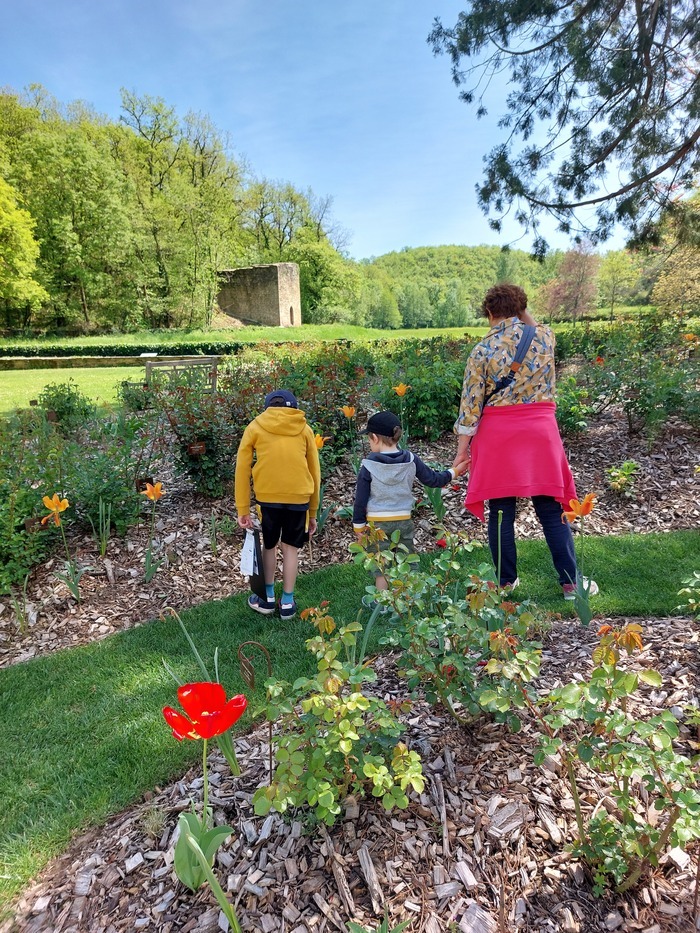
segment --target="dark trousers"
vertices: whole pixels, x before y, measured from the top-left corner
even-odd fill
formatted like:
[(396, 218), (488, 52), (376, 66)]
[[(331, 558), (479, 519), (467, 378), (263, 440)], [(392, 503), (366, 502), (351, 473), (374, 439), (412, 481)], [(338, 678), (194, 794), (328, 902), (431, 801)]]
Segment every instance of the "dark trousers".
[[(573, 537), (568, 521), (562, 519), (563, 511), (562, 506), (554, 498), (547, 496), (532, 496), (532, 502), (538, 519), (540, 523), (561, 585), (576, 582), (577, 571)], [(515, 496), (489, 500), (488, 535), (489, 545), (495, 566), (498, 567), (499, 545), (498, 512), (503, 513), (500, 531), (500, 584), (505, 585), (514, 582), (517, 576), (517, 556), (514, 529), (516, 506)]]

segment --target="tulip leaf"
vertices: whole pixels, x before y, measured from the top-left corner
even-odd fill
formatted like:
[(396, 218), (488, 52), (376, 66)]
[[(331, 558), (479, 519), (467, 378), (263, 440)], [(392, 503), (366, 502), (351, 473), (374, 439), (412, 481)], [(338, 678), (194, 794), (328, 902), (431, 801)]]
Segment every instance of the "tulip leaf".
[(186, 844), (189, 848), (193, 857), (197, 860), (205, 878), (209, 883), (222, 911), (229, 922), (231, 929), (234, 933), (241, 933), (241, 928), (234, 910), (215, 876), (207, 859), (196, 839), (192, 834), (188, 833), (185, 836)]
[(206, 858), (209, 865), (213, 865), (214, 857), (219, 847), (224, 841), (229, 836), (234, 832), (233, 828), (226, 825), (215, 827), (207, 831), (198, 840), (200, 847)]
[(182, 883), (192, 891), (197, 891), (206, 880), (205, 876), (186, 839), (188, 835), (197, 838), (201, 832), (201, 823), (196, 814), (189, 812), (181, 813), (178, 823), (180, 833), (174, 850), (174, 866), (177, 876)]
[(231, 770), (232, 775), (237, 776), (241, 774), (241, 770), (236, 755), (232, 735), (230, 730), (216, 737), (217, 745), (224, 756)]

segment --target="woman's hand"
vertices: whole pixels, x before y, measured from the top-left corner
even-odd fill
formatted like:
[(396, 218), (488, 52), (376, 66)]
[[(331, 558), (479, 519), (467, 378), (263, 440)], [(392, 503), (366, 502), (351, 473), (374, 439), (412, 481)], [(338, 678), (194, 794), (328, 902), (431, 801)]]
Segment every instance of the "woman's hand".
[(458, 475), (468, 472), (471, 460), (470, 451), (471, 436), (467, 435), (458, 435), (457, 451), (454, 459), (452, 465)]
[(247, 530), (252, 530), (253, 526), (253, 521), (250, 515), (242, 515), (238, 517), (237, 522), (240, 527)]

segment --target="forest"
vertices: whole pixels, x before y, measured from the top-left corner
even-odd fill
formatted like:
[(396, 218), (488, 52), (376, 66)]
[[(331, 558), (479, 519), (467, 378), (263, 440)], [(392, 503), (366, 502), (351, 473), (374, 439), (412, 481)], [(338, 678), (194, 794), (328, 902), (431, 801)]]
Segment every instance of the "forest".
[(348, 235), (332, 215), (332, 198), (301, 189), (290, 182), (261, 178), (235, 152), (230, 140), (203, 113), (180, 116), (164, 100), (123, 90), (118, 122), (102, 116), (82, 101), (63, 105), (38, 85), (26, 91), (0, 91), (0, 327), (6, 333), (100, 333), (143, 329), (208, 327), (213, 321), (219, 270), (267, 262), (294, 261), (300, 265), (303, 320), (308, 323), (350, 323), (380, 328), (461, 326), (477, 322), (481, 295), (496, 281), (514, 281), (526, 288), (536, 311), (552, 320), (615, 316), (616, 308), (649, 302), (695, 312), (700, 308), (696, 249), (595, 252), (584, 240), (567, 252), (551, 251), (537, 262), (526, 251), (490, 245), (411, 248), (356, 263), (347, 253)]

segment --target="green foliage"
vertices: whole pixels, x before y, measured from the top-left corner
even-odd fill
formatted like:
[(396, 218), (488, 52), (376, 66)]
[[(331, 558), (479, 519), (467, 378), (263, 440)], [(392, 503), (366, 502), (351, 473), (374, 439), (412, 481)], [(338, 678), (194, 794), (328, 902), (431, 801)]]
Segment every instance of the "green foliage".
[[(453, 426), (457, 416), (466, 359), (471, 348), (470, 341), (453, 341), (436, 338), (428, 341), (408, 341), (399, 348), (386, 360), (378, 363), (380, 381), (372, 390), (372, 396), (378, 408), (396, 411), (401, 407), (409, 435), (434, 440)], [(400, 400), (393, 387), (403, 382), (411, 387)]]
[(368, 790), (388, 810), (407, 807), (409, 788), (422, 792), (424, 781), (419, 756), (397, 740), (404, 729), (383, 701), (363, 692), (361, 684), (373, 682), (377, 676), (364, 658), (364, 649), (358, 650), (358, 635), (363, 628), (357, 621), (338, 628), (322, 603), (320, 608), (304, 610), (301, 618), (310, 619), (318, 631), (318, 635), (306, 641), (307, 648), (316, 657), (317, 671), (313, 677), (301, 677), (292, 684), (274, 679), (267, 681), (268, 700), (266, 714), (269, 721), (277, 724), (275, 757), (277, 765), (272, 785), (258, 789), (253, 797), (255, 812), (263, 816), (273, 808), (282, 813), (291, 807), (309, 806), (320, 821), (332, 826), (340, 812), (343, 799), (350, 794), (362, 795)]
[(407, 554), (400, 546), (377, 552), (373, 537), (378, 532), (370, 532), (365, 541), (350, 546), (356, 561), (369, 570), (379, 570), (388, 581), (389, 589), (375, 593), (378, 602), (394, 610), (390, 630), (383, 642), (400, 649), (399, 665), (412, 692), (423, 691), (429, 702), (440, 703), (460, 722), (466, 722), (486, 709), (515, 730), (521, 728), (517, 710), (525, 707), (524, 688), (539, 672), (539, 646), (528, 639), (528, 629), (536, 620), (530, 605), (512, 603), (494, 581), (492, 569), (483, 563), (473, 573), (469, 570), (476, 546), (461, 535), (446, 534), (446, 546), (432, 555), (427, 566), (418, 568), (418, 556)]
[(697, 43), (697, 20), (694, 5), (668, 4), (662, 11), (650, 0), (632, 4), (587, 3), (574, 17), (566, 6), (554, 6), (547, 0), (506, 0), (500, 3), (470, 3), (451, 28), (437, 21), (429, 39), (435, 52), (447, 53), (463, 100), (476, 107), (477, 118), (487, 114), (493, 76), (509, 82), (507, 98), (498, 101), (500, 136), (487, 157), (478, 196), (483, 211), (496, 213), (490, 225), (499, 231), (503, 217), (512, 210), (526, 230), (533, 230), (535, 253), (543, 256), (547, 247), (537, 225), (539, 215), (552, 216), (564, 232), (582, 234), (589, 223), (577, 221), (577, 208), (596, 206), (595, 239), (605, 239), (619, 222), (636, 232), (657, 215), (660, 204), (681, 200), (677, 187), (690, 188), (700, 169), (697, 92), (700, 78), (687, 66)]
[(25, 520), (29, 521), (43, 515), (42, 497), (62, 488), (62, 474), (61, 461), (66, 442), (38, 412), (34, 410), (20, 413), (0, 422), (0, 593), (8, 593), (12, 585), (21, 583), (33, 566), (45, 557), (55, 542), (53, 525), (49, 527), (33, 524), (30, 531), (25, 526)]
[(584, 358), (577, 375), (578, 388), (586, 390), (587, 403), (592, 413), (599, 413), (614, 405), (620, 405), (625, 413), (631, 432), (654, 438), (670, 415), (677, 415), (693, 426), (700, 424), (700, 408), (696, 386), (700, 377), (699, 360), (687, 351), (688, 341), (683, 339), (681, 321), (649, 314), (635, 322), (627, 321), (603, 328), (599, 326), (582, 329), (579, 336), (557, 333), (557, 353), (571, 354), (580, 353)]
[[(6, 317), (12, 322), (16, 321), (25, 327), (32, 310), (48, 299), (48, 294), (34, 278), (36, 264), (39, 254), (39, 246), (34, 237), (34, 222), (30, 214), (18, 206), (18, 195), (4, 179), (0, 176), (0, 303), (5, 309)], [(15, 313), (24, 311), (24, 316)]]
[(135, 383), (128, 380), (121, 381), (117, 390), (117, 397), (120, 404), (125, 410), (133, 412), (139, 412), (144, 411), (152, 407), (153, 401), (153, 393), (146, 383)]
[(557, 380), (556, 389), (556, 415), (557, 423), (563, 436), (572, 436), (584, 432), (588, 426), (587, 419), (593, 411), (587, 401), (589, 396), (588, 390), (584, 387), (580, 386), (574, 376), (566, 376)]
[(640, 468), (638, 463), (632, 459), (624, 462), (619, 466), (613, 466), (606, 469), (606, 474), (608, 478), (608, 484), (613, 491), (626, 497), (632, 497), (635, 479), (635, 477)]
[(95, 421), (90, 424), (81, 444), (70, 444), (65, 447), (62, 459), (63, 489), (75, 508), (76, 516), (92, 528), (100, 527), (100, 512), (109, 507), (111, 523), (119, 534), (124, 534), (128, 526), (138, 520), (143, 500), (137, 488), (137, 479), (151, 474), (162, 458), (164, 439), (164, 419), (150, 414), (135, 414), (119, 411), (114, 417)]
[(687, 612), (692, 615), (697, 619), (700, 619), (700, 572), (694, 570), (693, 573), (682, 581), (683, 586), (677, 595), (686, 597), (686, 603), (677, 607), (677, 611)]
[(176, 439), (175, 455), (177, 468), (191, 479), (198, 491), (213, 497), (222, 497), (233, 478), (236, 451), (247, 421), (239, 419), (226, 396), (220, 393), (213, 393), (200, 386), (182, 385), (155, 392), (154, 401), (159, 411), (165, 413)]
[(85, 426), (88, 421), (95, 413), (95, 406), (78, 388), (73, 381), (47, 384), (38, 397), (39, 405), (47, 411), (55, 412), (58, 422), (59, 430), (67, 436), (73, 434)]
[(189, 114), (182, 120), (162, 99), (123, 91), (120, 121), (111, 122), (83, 107), (79, 119), (39, 88), (29, 97), (7, 90), (0, 94), (0, 146), (4, 155), (3, 210), (11, 286), (0, 281), (0, 309), (7, 324), (81, 330), (210, 325), (219, 286), (216, 274), (222, 269), (262, 262), (298, 261), (301, 268), (302, 305), (311, 317), (322, 314), (345, 320), (359, 283), (356, 267), (334, 247), (343, 243), (330, 215), (330, 202), (285, 183), (254, 181), (246, 168), (232, 156), (221, 134), (206, 116)]
[(385, 917), (374, 932), (352, 921), (348, 922), (348, 927), (349, 933), (402, 933), (410, 925), (411, 921), (404, 921), (390, 928), (389, 923), (388, 910), (385, 910)]
[[(638, 674), (618, 666), (622, 649), (629, 654), (642, 647), (641, 626), (630, 623), (620, 630), (605, 624), (600, 631), (600, 641), (593, 653), (594, 668), (588, 679), (575, 681), (556, 689), (540, 701), (538, 717), (544, 731), (534, 763), (541, 764), (546, 755), (560, 755), (571, 786), (579, 835), (575, 850), (593, 867), (596, 893), (601, 894), (610, 876), (620, 892), (634, 886), (648, 866), (655, 866), (668, 845), (682, 847), (700, 836), (700, 781), (691, 761), (674, 750), (673, 744), (679, 733), (677, 720), (669, 710), (647, 718), (636, 718), (632, 701), (641, 685), (661, 686), (661, 675), (647, 668)], [(598, 804), (587, 821), (581, 804), (577, 768), (582, 765), (597, 776), (595, 784), (603, 777), (616, 808), (610, 812)], [(659, 815), (652, 821), (648, 815), (652, 809)]]

